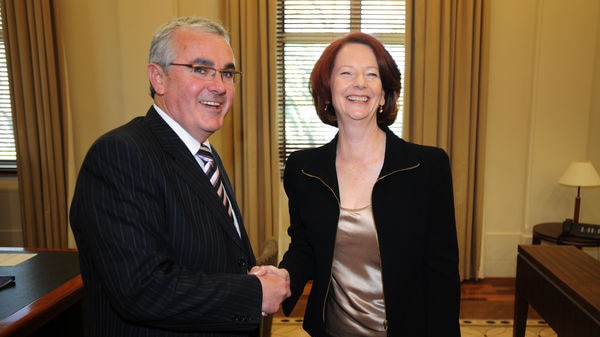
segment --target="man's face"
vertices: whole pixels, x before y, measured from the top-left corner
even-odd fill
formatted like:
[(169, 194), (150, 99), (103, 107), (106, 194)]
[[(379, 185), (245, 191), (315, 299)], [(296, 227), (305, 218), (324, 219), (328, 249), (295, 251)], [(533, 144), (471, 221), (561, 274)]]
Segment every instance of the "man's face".
[(180, 65), (170, 65), (165, 71), (155, 64), (149, 64), (148, 73), (151, 82), (156, 92), (154, 99), (156, 104), (177, 122), (198, 141), (203, 142), (213, 133), (222, 127), (224, 118), (231, 107), (234, 97), (235, 89), (233, 81), (217, 71), (214, 77), (206, 75), (208, 68), (199, 68), (193, 69), (185, 65), (200, 65), (223, 70), (235, 70), (233, 53), (231, 47), (223, 37), (216, 34), (200, 32), (187, 29), (179, 29), (174, 32), (172, 43), (176, 56), (172, 63)]

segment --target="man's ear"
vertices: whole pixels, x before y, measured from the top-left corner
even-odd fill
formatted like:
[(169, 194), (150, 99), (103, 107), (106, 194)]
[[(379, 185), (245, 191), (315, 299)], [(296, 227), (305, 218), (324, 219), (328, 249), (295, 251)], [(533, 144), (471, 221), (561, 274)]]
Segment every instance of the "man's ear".
[(149, 63), (147, 67), (147, 75), (152, 86), (157, 94), (162, 95), (165, 90), (165, 79), (166, 75), (161, 66), (155, 63)]

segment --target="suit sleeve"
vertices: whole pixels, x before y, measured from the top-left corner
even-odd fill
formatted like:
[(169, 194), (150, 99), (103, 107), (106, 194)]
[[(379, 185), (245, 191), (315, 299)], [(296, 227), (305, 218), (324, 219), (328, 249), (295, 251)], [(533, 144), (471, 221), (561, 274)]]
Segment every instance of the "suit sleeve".
[(285, 315), (290, 315), (297, 302), (303, 293), (306, 283), (314, 277), (314, 266), (313, 268), (314, 255), (313, 251), (308, 242), (306, 235), (306, 229), (303, 224), (298, 215), (298, 206), (296, 201), (298, 197), (297, 190), (300, 183), (300, 169), (298, 165), (297, 153), (292, 153), (287, 160), (284, 175), (284, 186), (288, 199), (288, 203), (290, 218), (290, 226), (288, 229), (288, 233), (291, 238), (291, 242), (288, 250), (284, 255), (279, 267), (287, 269), (290, 275), (290, 279), (292, 295), (282, 303), (282, 308)]
[(454, 204), (452, 178), (449, 159), (446, 153), (439, 149), (434, 149), (429, 174), (429, 195), (428, 226), (429, 230), (427, 234), (428, 242), (426, 252), (427, 276), (429, 293), (428, 298), (428, 322), (437, 322), (429, 327), (430, 331), (428, 336), (438, 335), (441, 330), (449, 336), (459, 336), (460, 286), (460, 280), (458, 270), (459, 259)]

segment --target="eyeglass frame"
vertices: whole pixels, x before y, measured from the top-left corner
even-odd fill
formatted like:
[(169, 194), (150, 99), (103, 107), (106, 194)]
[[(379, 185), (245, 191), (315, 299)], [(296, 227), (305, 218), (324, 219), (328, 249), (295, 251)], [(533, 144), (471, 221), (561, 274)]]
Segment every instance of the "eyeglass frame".
[[(242, 73), (241, 71), (237, 71), (234, 69), (219, 69), (209, 66), (201, 64), (193, 64), (173, 63), (169, 63), (170, 66), (182, 66), (190, 68), (195, 74), (197, 69), (204, 69), (209, 71), (207, 79), (209, 76), (211, 80), (214, 80), (217, 72), (219, 72), (221, 76), (221, 80), (224, 82), (230, 82), (223, 76), (223, 72), (232, 74), (231, 80), (231, 84), (236, 82), (236, 77), (241, 77)], [(202, 74), (196, 73), (199, 75), (204, 75)]]

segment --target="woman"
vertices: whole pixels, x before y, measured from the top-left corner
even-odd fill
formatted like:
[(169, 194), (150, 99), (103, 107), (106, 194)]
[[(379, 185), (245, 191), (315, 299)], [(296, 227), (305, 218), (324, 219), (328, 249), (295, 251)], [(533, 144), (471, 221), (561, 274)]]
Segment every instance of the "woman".
[(289, 201), (291, 243), (279, 267), (289, 272), (292, 294), (283, 304), (284, 313), (289, 316), (309, 279), (313, 281), (304, 318), (304, 329), (312, 336), (441, 336), (448, 337), (459, 336), (460, 281), (458, 271), (458, 249), (455, 225), (452, 181), (448, 156), (442, 149), (409, 143), (396, 136), (388, 127), (396, 119), (398, 98), (401, 89), (400, 72), (392, 57), (378, 40), (368, 34), (354, 32), (330, 44), (315, 65), (310, 80), (310, 89), (318, 115), (323, 122), (338, 128), (338, 133), (331, 142), (323, 146), (292, 153), (287, 161), (284, 176), (284, 185)]

